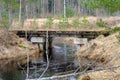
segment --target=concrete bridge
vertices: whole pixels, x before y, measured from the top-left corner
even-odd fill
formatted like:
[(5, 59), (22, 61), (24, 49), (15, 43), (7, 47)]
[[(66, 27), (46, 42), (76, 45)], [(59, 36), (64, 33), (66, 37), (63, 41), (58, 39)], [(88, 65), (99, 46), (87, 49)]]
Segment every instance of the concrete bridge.
[[(40, 49), (42, 45), (43, 49), (44, 54), (43, 54), (45, 61), (46, 59), (46, 50), (48, 50), (48, 55), (50, 60), (52, 57), (52, 44), (53, 38), (58, 37), (74, 37), (79, 39), (80, 38), (87, 38), (85, 39), (89, 40), (93, 39), (99, 36), (100, 35), (108, 36), (109, 34), (109, 32), (105, 31), (67, 31), (61, 30), (63, 31), (48, 30), (49, 31), (45, 30), (36, 30), (38, 31), (31, 30), (27, 31), (23, 30), (13, 30), (12, 32), (16, 33), (19, 37), (25, 38), (29, 41), (30, 41), (35, 44), (39, 44), (38, 45)], [(79, 41), (78, 44), (79, 46)]]

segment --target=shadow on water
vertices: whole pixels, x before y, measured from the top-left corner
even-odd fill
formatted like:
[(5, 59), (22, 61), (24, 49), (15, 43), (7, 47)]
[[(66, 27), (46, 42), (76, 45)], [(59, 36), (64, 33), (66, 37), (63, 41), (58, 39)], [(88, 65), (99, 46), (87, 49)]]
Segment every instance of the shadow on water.
[(0, 80), (24, 80), (25, 78), (25, 74), (21, 73), (23, 72), (19, 70), (17, 70), (16, 64), (9, 63), (3, 67), (0, 67)]
[(25, 79), (24, 75), (22, 75), (20, 71), (16, 70), (12, 70), (14, 71), (8, 71), (1, 74), (1, 78), (3, 78), (0, 80), (24, 80)]

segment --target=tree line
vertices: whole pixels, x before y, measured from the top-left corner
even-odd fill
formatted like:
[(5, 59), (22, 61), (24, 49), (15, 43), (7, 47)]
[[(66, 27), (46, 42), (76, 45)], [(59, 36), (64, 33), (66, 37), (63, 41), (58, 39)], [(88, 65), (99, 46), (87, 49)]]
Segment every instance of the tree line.
[[(20, 21), (19, 22), (23, 23), (26, 18), (45, 18), (50, 16), (54, 17), (58, 17), (63, 16), (64, 6), (64, 0), (0, 0), (0, 19), (8, 20), (11, 25), (13, 23), (11, 22), (15, 19)], [(102, 14), (106, 13), (110, 14), (114, 12), (119, 11), (120, 7), (120, 0), (65, 0), (66, 4), (66, 11), (67, 17), (72, 17), (80, 15), (96, 15), (101, 13)]]

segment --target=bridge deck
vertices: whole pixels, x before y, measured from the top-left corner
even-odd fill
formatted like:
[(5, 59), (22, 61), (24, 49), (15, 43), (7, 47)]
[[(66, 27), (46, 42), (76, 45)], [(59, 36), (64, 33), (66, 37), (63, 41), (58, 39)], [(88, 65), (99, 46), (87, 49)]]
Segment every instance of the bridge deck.
[(9, 31), (101, 31), (106, 29), (101, 28), (93, 29), (95, 28), (91, 29), (84, 28), (78, 29), (74, 28), (70, 29), (72, 28), (62, 29), (51, 29), (53, 28), (49, 29), (40, 29), (42, 28), (36, 29), (26, 29), (22, 28), (18, 29), (14, 28), (15, 29), (9, 29)]
[[(109, 32), (107, 31), (95, 31), (92, 30), (90, 31), (91, 30), (87, 31), (73, 30), (75, 31), (67, 30), (60, 30), (62, 31), (58, 30), (48, 30), (48, 32), (49, 36), (53, 37), (62, 36), (69, 37), (67, 36), (72, 37), (78, 36), (76, 37), (83, 37), (81, 38), (85, 37), (89, 38), (87, 37), (93, 37), (91, 36), (95, 37), (99, 35), (105, 35), (105, 36), (109, 35)], [(25, 37), (26, 32), (28, 36), (34, 36), (45, 37), (46, 35), (47, 30), (26, 30), (28, 31), (24, 30), (11, 30), (9, 31), (14, 32), (18, 35), (22, 37)]]

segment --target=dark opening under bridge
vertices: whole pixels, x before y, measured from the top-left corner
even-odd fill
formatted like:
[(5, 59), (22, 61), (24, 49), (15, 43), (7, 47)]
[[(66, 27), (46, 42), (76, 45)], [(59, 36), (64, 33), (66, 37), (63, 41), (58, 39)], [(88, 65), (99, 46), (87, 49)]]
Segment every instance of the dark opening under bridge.
[[(43, 54), (45, 61), (46, 59), (46, 53), (45, 53), (47, 48), (48, 48), (48, 54), (50, 60), (52, 57), (52, 42), (53, 38), (58, 37), (68, 37), (83, 38), (87, 38), (89, 40), (93, 39), (99, 36), (100, 35), (108, 36), (109, 34), (109, 32), (107, 31), (62, 31), (48, 30), (49, 31), (45, 30), (36, 30), (38, 31), (31, 30), (27, 31), (23, 30), (13, 30), (11, 31), (15, 33), (20, 37), (25, 38), (29, 41), (34, 42), (32, 43), (38, 44), (39, 47), (39, 49), (41, 44), (43, 46), (43, 50), (44, 54)], [(48, 45), (46, 48), (46, 44), (48, 44)]]

